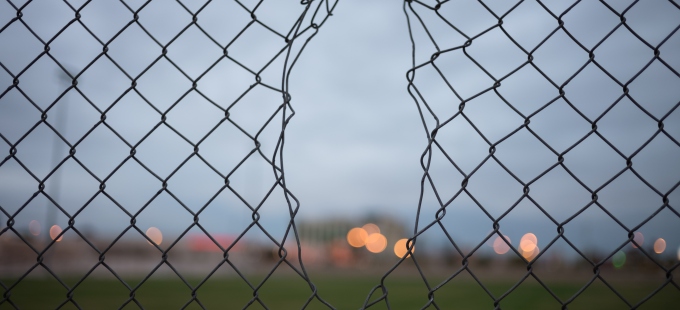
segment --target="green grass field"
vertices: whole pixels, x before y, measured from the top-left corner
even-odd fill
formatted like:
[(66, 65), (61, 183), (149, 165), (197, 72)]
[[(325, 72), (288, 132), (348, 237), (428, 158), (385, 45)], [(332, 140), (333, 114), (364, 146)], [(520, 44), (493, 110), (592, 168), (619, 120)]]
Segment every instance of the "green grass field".
[[(321, 297), (338, 309), (360, 309), (368, 293), (379, 281), (379, 277), (369, 276), (313, 276)], [(66, 290), (54, 279), (27, 279), (22, 280), (12, 291), (10, 299), (19, 309), (55, 309), (66, 300)], [(252, 297), (252, 291), (239, 277), (209, 279), (198, 291), (198, 298), (207, 309), (242, 309)], [(178, 279), (152, 279), (141, 285), (135, 294), (136, 299), (145, 309), (179, 309), (191, 299), (191, 290)], [(74, 292), (74, 299), (82, 309), (118, 309), (129, 298), (129, 290), (117, 280), (88, 278)], [(258, 294), (268, 309), (300, 309), (311, 293), (306, 283), (297, 277), (285, 276), (269, 279)], [(493, 301), (482, 288), (470, 279), (451, 281), (434, 294), (440, 309), (493, 309)], [(500, 302), (503, 309), (559, 309), (560, 305), (539, 283), (530, 278)], [(391, 309), (421, 309), (427, 302), (427, 291), (420, 278), (408, 277), (387, 278)], [(569, 309), (628, 309), (629, 307), (601, 282), (595, 282), (569, 305)], [(640, 309), (680, 309), (680, 292), (675, 287), (667, 286), (640, 307)], [(656, 287), (650, 284), (631, 283), (618, 285), (617, 290), (631, 302), (636, 303), (653, 291)], [(561, 300), (567, 300), (581, 288), (580, 284), (548, 283), (549, 287)], [(494, 296), (501, 296), (513, 283), (490, 282), (484, 282)], [(317, 301), (313, 301), (307, 309), (328, 309)], [(0, 304), (0, 309), (15, 309), (10, 303), (6, 301)], [(247, 309), (264, 309), (259, 303), (255, 302)], [(77, 309), (71, 302), (63, 305), (62, 309)], [(131, 302), (123, 309), (139, 309), (135, 303)], [(369, 309), (386, 309), (385, 302), (381, 303)], [(201, 309), (198, 304), (192, 303), (186, 309)], [(12, 279), (5, 279), (1, 281), (6, 285), (14, 283)], [(188, 279), (191, 285), (197, 285), (199, 280)], [(137, 286), (138, 280), (127, 282), (132, 286)], [(65, 282), (69, 285), (76, 284), (74, 280)], [(380, 291), (374, 297), (380, 296)]]

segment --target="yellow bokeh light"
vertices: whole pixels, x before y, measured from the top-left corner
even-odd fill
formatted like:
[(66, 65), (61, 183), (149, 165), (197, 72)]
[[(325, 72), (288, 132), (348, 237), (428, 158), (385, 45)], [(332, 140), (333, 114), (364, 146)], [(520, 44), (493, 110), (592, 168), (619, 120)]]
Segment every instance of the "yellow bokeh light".
[[(400, 258), (405, 256), (404, 255), (409, 258), (410, 254), (407, 255), (408, 250), (407, 247), (407, 243), (408, 239), (404, 238), (399, 240), (395, 243), (394, 250), (395, 255)], [(415, 247), (412, 247), (411, 252), (412, 254), (415, 250)]]
[(40, 234), (41, 228), (39, 223), (37, 220), (33, 220), (29, 222), (29, 231), (32, 235), (37, 236)]
[(633, 243), (631, 241), (631, 244), (633, 248), (637, 248), (639, 246), (642, 246), (644, 241), (644, 237), (642, 233), (638, 231), (637, 230), (634, 234), (633, 240), (636, 242), (638, 246), (637, 246)]
[[(504, 254), (508, 252), (510, 248), (508, 244), (499, 236), (494, 240), (493, 247), (495, 252), (500, 255)], [(508, 236), (504, 236), (506, 240), (510, 243), (512, 242)]]
[(61, 227), (57, 226), (59, 225), (54, 225), (50, 228), (49, 232), (50, 236), (51, 239), (56, 241), (57, 242), (62, 241), (63, 237), (63, 235), (59, 237), (59, 238), (55, 240), (55, 239), (62, 231)]
[(156, 245), (160, 245), (162, 242), (162, 234), (160, 230), (158, 228), (154, 227), (151, 227), (147, 229), (146, 234), (151, 241), (153, 241)]
[(527, 233), (521, 238), (520, 243), (520, 248), (523, 252), (532, 253), (537, 246), (537, 237), (532, 233)]
[(368, 235), (374, 234), (375, 233), (380, 234), (381, 232), (379, 228), (376, 224), (371, 223), (367, 223), (361, 228), (365, 230)]
[(386, 248), (387, 244), (387, 240), (385, 236), (379, 233), (373, 233), (368, 236), (366, 240), (366, 245), (365, 245), (368, 250), (373, 253), (381, 253)]
[(368, 233), (362, 228), (357, 227), (350, 230), (347, 235), (347, 240), (349, 244), (353, 247), (359, 248), (365, 245), (368, 234)]
[(661, 254), (665, 251), (666, 247), (666, 243), (664, 239), (662, 238), (658, 238), (653, 245), (654, 251), (657, 254)]

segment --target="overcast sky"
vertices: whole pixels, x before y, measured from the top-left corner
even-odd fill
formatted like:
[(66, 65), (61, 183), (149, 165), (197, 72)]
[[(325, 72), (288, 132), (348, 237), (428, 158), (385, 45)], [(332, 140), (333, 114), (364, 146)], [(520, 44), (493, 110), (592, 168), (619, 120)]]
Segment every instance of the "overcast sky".
[[(357, 218), (369, 213), (396, 215), (412, 228), (420, 194), (421, 158), (436, 121), (424, 109), (425, 130), (416, 103), (409, 93), (406, 72), (412, 67), (411, 43), (401, 1), (341, 1), (299, 58), (290, 76), (289, 89), (295, 114), (286, 130), (284, 161), (287, 186), (300, 202), (299, 219), (338, 217)], [(161, 121), (161, 114), (177, 103), (167, 114), (167, 124), (196, 144), (224, 118), (224, 111), (255, 82), (255, 75), (229, 59), (223, 59), (198, 81), (196, 93), (189, 78), (197, 79), (225, 53), (194, 25), (167, 47), (167, 57), (185, 72), (181, 73), (164, 57), (136, 80), (136, 90), (159, 110), (155, 111), (134, 90), (121, 97), (140, 73), (162, 53), (162, 48), (134, 23), (108, 44), (108, 54), (130, 77), (105, 56), (83, 71), (102, 51), (102, 45), (77, 22), (49, 43), (50, 53), (35, 60), (45, 47), (20, 21), (5, 26), (17, 13), (5, 2), (0, 4), (0, 102), (0, 154), (9, 154), (10, 146), (22, 138), (15, 156), (40, 180), (53, 168), (53, 151), (60, 161), (68, 155), (68, 146), (54, 146), (57, 137), (39, 118), (68, 86), (53, 58), (79, 76), (77, 90), (71, 90), (46, 114), (52, 127), (63, 117), (61, 132), (72, 145), (80, 140), (75, 157), (101, 180), (107, 177), (130, 153), (130, 147), (102, 123), (82, 139), (102, 116), (92, 105), (106, 112), (106, 123), (133, 146)], [(633, 168), (657, 193), (628, 170), (599, 192), (597, 201), (630, 229), (661, 207), (666, 194), (671, 207), (678, 209), (680, 172), (680, 147), (665, 134), (680, 140), (680, 76), (680, 34), (674, 33), (659, 49), (661, 58), (674, 72), (657, 60), (628, 84), (629, 94), (647, 113), (626, 97), (607, 110), (624, 92), (614, 79), (626, 85), (654, 56), (654, 52), (622, 26), (594, 50), (595, 59), (613, 78), (591, 63), (564, 87), (565, 96), (581, 115), (560, 98), (531, 117), (530, 128), (560, 154), (589, 133), (592, 121), (597, 120), (598, 132), (625, 156), (632, 155), (657, 132), (659, 119), (664, 119), (664, 130), (632, 158)], [(584, 184), (579, 184), (559, 166), (530, 185), (530, 196), (560, 223), (592, 201), (587, 189), (597, 190), (626, 166), (626, 160), (594, 133), (564, 155), (564, 163)], [(463, 113), (494, 144), (522, 125), (525, 119), (558, 96), (559, 90), (528, 64), (501, 82), (498, 92), (518, 111), (514, 111), (491, 90), (467, 102)], [(227, 47), (229, 57), (257, 72), (285, 46), (284, 40), (256, 23), (231, 42), (252, 19), (247, 11), (231, 1), (212, 1), (198, 16), (198, 24), (220, 45)], [(434, 62), (460, 97), (453, 93), (431, 64), (417, 70), (414, 84), (423, 110), (423, 97), (441, 123), (455, 115), (460, 103), (493, 86), (494, 82), (458, 49), (443, 54)], [(62, 181), (59, 191), (49, 179), (46, 190), (72, 215), (95, 197), (75, 220), (76, 226), (107, 234), (119, 233), (131, 220), (103, 194), (96, 195), (100, 184), (71, 158), (54, 177)], [(529, 182), (557, 162), (557, 156), (524, 128), (497, 145), (495, 156), (523, 182)], [(467, 189), (492, 217), (499, 217), (522, 196), (522, 185), (491, 159), (471, 176)], [(162, 124), (137, 147), (135, 157), (164, 180), (194, 151), (192, 146)], [(191, 210), (199, 211), (222, 186), (225, 180), (194, 156), (168, 180), (168, 189)], [(497, 27), (477, 38), (464, 50), (498, 80), (525, 63), (527, 56)], [(472, 172), (488, 155), (489, 145), (461, 115), (437, 132), (437, 140), (465, 174)], [(561, 30), (534, 52), (534, 62), (558, 87), (588, 61), (588, 54)], [(161, 182), (130, 159), (106, 183), (106, 193), (133, 214), (161, 188)], [(664, 1), (648, 1), (637, 4), (625, 14), (628, 25), (652, 46), (657, 46), (680, 25), (680, 10)], [(563, 17), (566, 29), (587, 49), (592, 49), (621, 20), (598, 1), (583, 1)], [(200, 144), (199, 154), (226, 176), (255, 145), (231, 123), (224, 122)], [(565, 226), (567, 236), (585, 246), (616, 248), (628, 238), (624, 230), (595, 205)], [(529, 52), (557, 27), (557, 21), (534, 1), (526, 1), (503, 19), (503, 28)], [(443, 221), (451, 234), (466, 245), (480, 242), (492, 228), (492, 222), (465, 193), (453, 200)], [(280, 94), (258, 84), (230, 109), (230, 118), (253, 137), (282, 102)], [(139, 22), (164, 46), (191, 21), (191, 15), (174, 1), (152, 1), (139, 12)], [(235, 195), (227, 190), (216, 198), (200, 216), (200, 222), (211, 232), (240, 233), (250, 221), (251, 213)], [(13, 158), (0, 165), (0, 208), (13, 215), (38, 190), (38, 182)], [(556, 226), (526, 198), (501, 223), (501, 230), (516, 241), (529, 230), (538, 235), (540, 248), (556, 235)], [(91, 2), (80, 12), (82, 23), (103, 42), (108, 42), (134, 15), (119, 2)], [(141, 230), (155, 225), (167, 234), (177, 234), (193, 222), (191, 215), (165, 191), (136, 218)], [(63, 2), (33, 1), (22, 10), (22, 20), (46, 43), (75, 15)], [(232, 188), (250, 203), (256, 206), (275, 182), (271, 167), (255, 155), (229, 177)], [(497, 19), (475, 1), (449, 1), (439, 13), (470, 38), (497, 24)], [(266, 1), (256, 10), (257, 19), (285, 36), (305, 7), (296, 2), (288, 4)], [(430, 173), (441, 199), (447, 202), (459, 190), (463, 177), (439, 150), (433, 150)], [(431, 11), (412, 4), (441, 51), (460, 46), (467, 40)], [(680, 218), (666, 209), (640, 229), (650, 241), (663, 236), (672, 250), (680, 246)], [(262, 221), (278, 236), (283, 235), (288, 211), (281, 189), (276, 189), (261, 209)], [(415, 65), (427, 63), (436, 48), (413, 12), (409, 13), (415, 44)], [(29, 220), (46, 221), (46, 208), (55, 208), (40, 194), (15, 217), (15, 228), (27, 227)], [(259, 136), (263, 152), (271, 159), (282, 123), (279, 113)], [(277, 57), (261, 74), (262, 82), (280, 89), (284, 56)], [(424, 192), (421, 226), (433, 220), (439, 205), (428, 184)], [(491, 1), (489, 7), (500, 16), (511, 7), (507, 1)], [(566, 7), (558, 2), (547, 6), (559, 16)], [(629, 1), (613, 1), (612, 10), (623, 11)], [(442, 233), (435, 228), (424, 235), (441, 241)], [(67, 226), (67, 216), (57, 211), (60, 226)], [(126, 1), (134, 11), (142, 1)], [(19, 87), (12, 87), (13, 76), (19, 75)], [(316, 18), (323, 21), (325, 6)]]

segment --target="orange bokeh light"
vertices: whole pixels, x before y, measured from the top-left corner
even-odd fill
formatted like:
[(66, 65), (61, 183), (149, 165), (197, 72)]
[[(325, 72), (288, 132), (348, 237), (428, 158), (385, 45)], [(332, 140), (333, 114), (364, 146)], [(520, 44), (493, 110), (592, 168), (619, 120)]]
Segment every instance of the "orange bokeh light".
[(523, 257), (528, 261), (532, 261), (540, 252), (538, 247), (536, 246), (535, 245), (531, 251), (525, 251), (521, 248), (520, 247), (520, 251)]
[(534, 250), (537, 246), (537, 237), (532, 233), (527, 233), (521, 238), (520, 243), (520, 249), (524, 252), (530, 253), (534, 251)]
[(642, 233), (638, 231), (637, 230), (634, 234), (633, 240), (639, 245), (637, 246), (631, 242), (631, 244), (633, 248), (637, 248), (638, 246), (642, 246), (644, 241), (644, 237)]
[(353, 228), (348, 232), (347, 236), (347, 240), (349, 244), (353, 247), (359, 248), (364, 246), (366, 244), (366, 240), (368, 236), (368, 233), (363, 228), (355, 227), (357, 228)]
[(155, 227), (151, 227), (147, 229), (146, 233), (147, 237), (157, 245), (161, 245), (163, 237), (161, 231), (157, 228)]
[(50, 236), (51, 239), (56, 241), (57, 242), (61, 241), (63, 239), (63, 235), (59, 237), (59, 238), (55, 240), (55, 239), (62, 231), (61, 227), (57, 226), (59, 225), (54, 225), (50, 228), (49, 232)]
[[(504, 254), (508, 252), (510, 248), (508, 244), (499, 236), (494, 240), (493, 247), (495, 252), (500, 255)], [(512, 242), (508, 236), (504, 236), (510, 244)]]
[(39, 223), (37, 220), (33, 220), (29, 222), (29, 231), (32, 235), (37, 236), (40, 234), (41, 228)]
[(664, 239), (662, 238), (658, 238), (655, 242), (653, 246), (654, 247), (654, 251), (656, 254), (660, 254), (664, 252), (666, 248), (666, 243)]
[(376, 233), (381, 233), (380, 229), (379, 228), (376, 224), (371, 223), (367, 223), (361, 228), (364, 229), (366, 231), (367, 235), (370, 235)]
[(365, 245), (368, 250), (373, 253), (381, 253), (386, 248), (387, 244), (387, 240), (385, 236), (379, 233), (373, 233), (368, 236), (366, 240), (366, 245)]
[[(400, 258), (405, 256), (404, 255), (409, 258), (410, 254), (407, 254), (408, 250), (407, 247), (407, 243), (408, 239), (404, 238), (399, 240), (395, 243), (394, 250), (395, 255)], [(414, 246), (411, 250), (411, 254), (415, 251), (415, 247)]]

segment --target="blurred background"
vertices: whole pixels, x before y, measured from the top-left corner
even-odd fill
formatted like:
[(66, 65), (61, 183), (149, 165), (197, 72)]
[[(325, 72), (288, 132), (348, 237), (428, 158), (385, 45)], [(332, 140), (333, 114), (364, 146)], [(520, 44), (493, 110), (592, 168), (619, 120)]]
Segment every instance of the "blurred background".
[[(281, 94), (263, 84), (281, 89), (285, 38), (306, 6), (272, 1), (152, 2), (9, 1), (0, 3), (0, 202), (0, 274), (4, 277), (46, 273), (36, 265), (36, 254), (51, 244), (44, 261), (60, 275), (81, 277), (101, 260), (93, 247), (103, 251), (112, 270), (133, 276), (153, 271), (164, 249), (181, 273), (204, 277), (222, 260), (225, 248), (240, 271), (268, 270), (278, 258), (276, 242), (286, 243), (292, 258), (299, 254), (291, 232), (287, 231), (291, 212), (270, 163), (253, 151), (255, 135), (266, 158), (274, 159), (281, 127)], [(632, 1), (609, 3), (582, 0), (561, 18), (571, 37), (562, 30), (541, 43), (558, 25), (555, 17), (572, 5), (558, 1), (525, 1), (503, 17), (503, 30), (496, 27), (475, 39), (466, 52), (486, 70), (486, 74), (461, 52), (449, 53), (437, 62), (458, 94), (453, 93), (431, 66), (416, 72), (415, 85), (441, 122), (455, 115), (463, 97), (467, 119), (457, 117), (439, 131), (437, 138), (461, 170), (457, 170), (441, 153), (433, 153), (429, 172), (443, 202), (453, 198), (466, 174), (473, 172), (465, 193), (453, 199), (440, 223), (420, 235), (415, 251), (434, 270), (455, 270), (464, 257), (452, 245), (446, 232), (465, 255), (475, 249), (471, 261), (484, 273), (525, 273), (527, 264), (558, 236), (556, 223), (564, 223), (564, 233), (572, 245), (559, 238), (542, 257), (543, 269), (566, 276), (579, 268), (592, 275), (592, 267), (582, 255), (615, 271), (631, 264), (662, 281), (665, 277), (650, 257), (665, 266), (676, 266), (680, 256), (680, 217), (676, 211), (680, 193), (680, 112), (677, 108), (680, 97), (680, 10), (673, 2), (647, 1), (628, 7)], [(407, 89), (406, 70), (428, 61), (434, 52), (463, 45), (467, 39), (419, 3), (409, 12), (416, 49), (414, 53), (401, 1), (343, 1), (321, 27), (292, 68), (287, 87), (295, 114), (286, 128), (283, 160), (287, 187), (301, 205), (295, 217), (305, 266), (319, 270), (358, 270), (379, 275), (405, 255), (405, 239), (432, 222), (442, 205), (427, 182), (420, 207), (423, 156), (435, 119), (426, 111), (421, 111)], [(499, 22), (477, 1), (450, 1), (439, 12), (472, 38)], [(497, 143), (495, 155), (515, 176), (493, 161), (475, 168), (488, 156), (489, 143)], [(515, 5), (504, 1), (488, 1), (489, 9), (501, 16)], [(525, 122), (521, 115), (531, 115), (530, 127), (553, 151), (525, 129), (505, 138)], [(516, 110), (508, 106), (493, 92), (481, 92), (510, 73), (497, 90)], [(564, 153), (564, 163), (573, 175), (559, 167), (541, 175), (558, 161), (555, 153)], [(528, 57), (515, 43), (533, 53), (533, 62), (543, 73), (523, 64)], [(308, 14), (301, 27), (326, 18), (324, 3), (315, 20)], [(530, 199), (523, 199), (522, 181), (530, 184)], [(499, 234), (493, 234), (493, 220), (502, 216)], [(414, 12), (419, 12), (430, 33), (424, 33)], [(625, 12), (627, 27), (620, 26), (616, 12)], [(254, 208), (258, 207), (260, 229), (253, 221)], [(598, 65), (587, 63), (592, 48)], [(593, 191), (597, 191), (599, 206), (591, 205)], [(566, 99), (558, 98), (560, 89), (547, 80), (563, 87)], [(158, 274), (174, 272), (164, 264)], [(102, 265), (94, 273), (110, 274)], [(248, 11), (256, 8), (257, 24)], [(634, 171), (625, 170), (629, 157)], [(588, 134), (597, 121), (597, 134)], [(195, 25), (191, 13), (199, 11)], [(131, 22), (139, 9), (137, 24)]]

